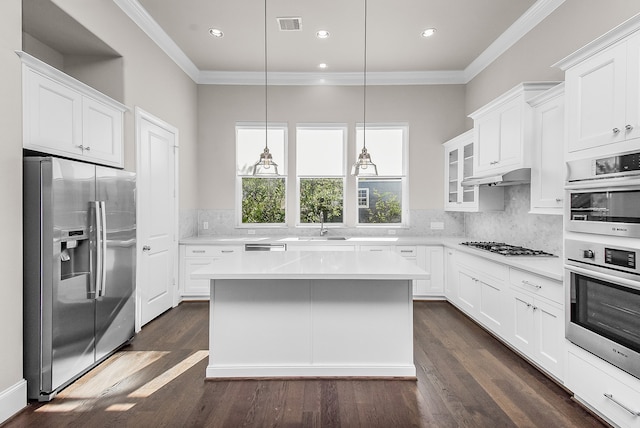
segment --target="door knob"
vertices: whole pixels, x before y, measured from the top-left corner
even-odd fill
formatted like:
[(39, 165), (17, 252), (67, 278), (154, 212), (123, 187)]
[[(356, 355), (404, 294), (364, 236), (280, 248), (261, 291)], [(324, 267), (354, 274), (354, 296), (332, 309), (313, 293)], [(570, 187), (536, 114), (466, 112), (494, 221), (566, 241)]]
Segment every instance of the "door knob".
[(631, 131), (633, 128), (633, 126), (629, 124), (625, 126), (625, 128), (627, 131)]
[(146, 245), (144, 246), (143, 246), (142, 250), (143, 252), (147, 252), (151, 250), (151, 247)]

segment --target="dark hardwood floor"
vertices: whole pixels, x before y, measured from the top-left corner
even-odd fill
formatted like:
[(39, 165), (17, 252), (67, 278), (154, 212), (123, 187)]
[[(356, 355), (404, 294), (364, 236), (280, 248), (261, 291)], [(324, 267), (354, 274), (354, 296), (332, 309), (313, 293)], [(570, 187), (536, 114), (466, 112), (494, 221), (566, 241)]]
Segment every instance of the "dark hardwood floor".
[(414, 307), (415, 362), (418, 370), (417, 381), (397, 380), (313, 380), (207, 381), (204, 377), (207, 362), (208, 336), (208, 304), (204, 302), (189, 302), (169, 311), (143, 328), (133, 342), (63, 391), (49, 403), (33, 403), (3, 426), (10, 427), (351, 427), (603, 427), (602, 423), (575, 403), (565, 391), (446, 302), (415, 302)]

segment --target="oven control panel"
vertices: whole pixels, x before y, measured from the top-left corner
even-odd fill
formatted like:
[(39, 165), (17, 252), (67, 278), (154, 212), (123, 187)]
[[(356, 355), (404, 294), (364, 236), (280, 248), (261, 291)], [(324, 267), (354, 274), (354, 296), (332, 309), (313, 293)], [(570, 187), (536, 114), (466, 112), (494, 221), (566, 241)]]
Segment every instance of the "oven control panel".
[(607, 264), (624, 267), (632, 269), (636, 269), (636, 252), (634, 251), (623, 250), (612, 248), (604, 247), (604, 262)]
[(640, 249), (636, 248), (628, 248), (601, 243), (570, 239), (565, 239), (565, 256), (568, 262), (593, 266), (627, 272), (640, 275), (640, 269), (638, 269), (637, 260)]

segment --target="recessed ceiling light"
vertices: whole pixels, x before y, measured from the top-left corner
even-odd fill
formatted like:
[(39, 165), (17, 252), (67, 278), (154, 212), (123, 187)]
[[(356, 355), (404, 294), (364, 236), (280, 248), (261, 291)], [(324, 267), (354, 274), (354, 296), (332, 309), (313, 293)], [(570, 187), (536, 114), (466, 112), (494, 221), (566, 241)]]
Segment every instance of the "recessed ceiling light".
[(317, 66), (321, 69), (325, 69), (329, 66), (325, 63), (322, 63)]
[(435, 34), (436, 30), (435, 28), (429, 28), (422, 31), (421, 36), (427, 38), (432, 36)]
[(330, 33), (326, 30), (318, 30), (316, 34), (317, 37), (321, 39), (324, 39), (329, 37)]
[(223, 37), (224, 34), (222, 30), (215, 28), (210, 28), (209, 31), (210, 34), (215, 37), (219, 38)]

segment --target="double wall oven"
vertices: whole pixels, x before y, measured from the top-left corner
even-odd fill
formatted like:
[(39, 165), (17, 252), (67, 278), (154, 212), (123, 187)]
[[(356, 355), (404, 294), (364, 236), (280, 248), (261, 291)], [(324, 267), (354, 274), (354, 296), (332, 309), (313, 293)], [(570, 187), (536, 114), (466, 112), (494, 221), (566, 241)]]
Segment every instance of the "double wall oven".
[(640, 151), (577, 161), (568, 162), (568, 181), (565, 187), (569, 203), (566, 208), (565, 225), (567, 232), (565, 240), (565, 277), (567, 286), (566, 337), (570, 341), (640, 379), (640, 269), (638, 264), (640, 255)]

